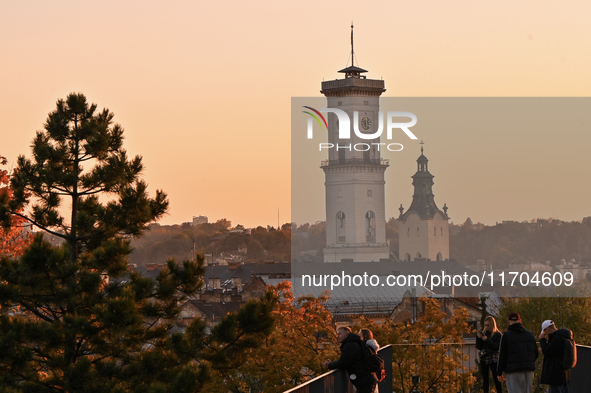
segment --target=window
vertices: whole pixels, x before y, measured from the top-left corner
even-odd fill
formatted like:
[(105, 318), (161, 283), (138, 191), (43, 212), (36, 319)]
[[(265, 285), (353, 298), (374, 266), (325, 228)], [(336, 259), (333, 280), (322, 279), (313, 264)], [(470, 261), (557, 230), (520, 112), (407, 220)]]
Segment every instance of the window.
[(345, 213), (341, 211), (339, 211), (336, 216), (336, 231), (337, 243), (345, 243), (346, 241), (346, 220)]
[(366, 220), (366, 241), (369, 242), (375, 242), (375, 215), (373, 211), (368, 211), (365, 216)]

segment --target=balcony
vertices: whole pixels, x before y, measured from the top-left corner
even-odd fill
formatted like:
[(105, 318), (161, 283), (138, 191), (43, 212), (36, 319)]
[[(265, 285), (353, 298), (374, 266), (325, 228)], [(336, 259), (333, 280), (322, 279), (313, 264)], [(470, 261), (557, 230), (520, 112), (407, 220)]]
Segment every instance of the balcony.
[(350, 158), (352, 159), (347, 159), (327, 160), (321, 161), (321, 167), (335, 166), (352, 165), (372, 165), (389, 166), (389, 159), (376, 159)]
[(322, 82), (322, 92), (326, 92), (335, 89), (359, 88), (366, 89), (375, 89), (381, 91), (385, 91), (385, 84), (383, 80), (379, 80), (358, 78), (345, 78)]

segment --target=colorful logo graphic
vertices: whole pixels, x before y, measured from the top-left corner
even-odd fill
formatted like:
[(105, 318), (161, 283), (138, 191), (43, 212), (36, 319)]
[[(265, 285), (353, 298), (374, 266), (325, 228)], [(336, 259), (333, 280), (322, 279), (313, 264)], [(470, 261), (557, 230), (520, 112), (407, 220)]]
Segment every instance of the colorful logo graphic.
[[(311, 107), (305, 106), (303, 106), (303, 107), (312, 111), (315, 113), (315, 114), (307, 111), (301, 111), (304, 113), (308, 114), (314, 118), (318, 123), (320, 125), (321, 129), (323, 128), (319, 118), (315, 115), (316, 113), (322, 120), (328, 131), (328, 127), (327, 122), (323, 115), (317, 110)], [(313, 134), (312, 133), (312, 119), (308, 119), (308, 139), (311, 139)]]

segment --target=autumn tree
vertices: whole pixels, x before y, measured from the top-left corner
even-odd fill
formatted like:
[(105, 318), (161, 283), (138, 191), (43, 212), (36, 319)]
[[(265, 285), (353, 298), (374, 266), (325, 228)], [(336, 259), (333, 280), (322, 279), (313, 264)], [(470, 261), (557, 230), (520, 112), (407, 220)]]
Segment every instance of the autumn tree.
[(290, 282), (285, 281), (275, 286), (270, 286), (269, 290), (276, 296), (282, 299), (274, 312), (276, 323), (274, 329), (263, 345), (251, 351), (244, 364), (229, 374), (219, 374), (206, 389), (211, 392), (255, 393), (259, 392), (272, 393), (279, 393), (328, 371), (322, 367), (327, 358), (338, 358), (339, 354), (333, 321), (330, 313), (325, 307), (323, 298), (305, 297), (296, 300), (292, 294)]
[(244, 361), (245, 351), (257, 347), (273, 326), (272, 310), (276, 300), (270, 293), (258, 302), (249, 303), (238, 313), (229, 315), (207, 336), (204, 324), (197, 319), (184, 334), (172, 332), (172, 322), (179, 312), (179, 304), (198, 290), (201, 284), (202, 260), (176, 263), (171, 259), (155, 280), (144, 278), (135, 273), (127, 274), (127, 257), (131, 251), (128, 237), (141, 235), (149, 223), (161, 217), (167, 210), (168, 202), (164, 192), (158, 190), (153, 198), (148, 195), (147, 184), (139, 177), (143, 169), (141, 156), (130, 158), (123, 147), (123, 127), (113, 123), (113, 115), (107, 108), (100, 111), (81, 94), (72, 94), (60, 101), (32, 142), (32, 159), (20, 156), (11, 181), (13, 198), (0, 198), (0, 220), (5, 228), (11, 228), (19, 219), (65, 241), (54, 248), (38, 235), (19, 260), (3, 257), (0, 261), (0, 307), (15, 306), (22, 312), (18, 315), (0, 314), (0, 386), (15, 392), (200, 392), (210, 373)]
[(591, 288), (589, 283), (583, 282), (576, 289), (580, 292), (578, 296), (566, 297), (544, 297), (512, 298), (504, 299), (504, 304), (500, 307), (499, 314), (498, 325), (501, 330), (506, 329), (508, 324), (508, 315), (512, 312), (518, 312), (522, 318), (523, 324), (527, 329), (536, 332), (540, 329), (542, 322), (549, 319), (554, 321), (557, 328), (567, 328), (573, 331), (574, 337), (578, 344), (587, 345), (591, 345), (591, 299), (585, 295)]
[[(9, 226), (5, 226), (0, 227), (0, 257), (5, 256), (14, 258), (20, 256), (27, 245), (31, 243), (33, 234), (29, 231), (24, 219), (16, 216)], [(10, 172), (6, 169), (0, 169), (0, 206), (6, 204), (13, 196), (13, 192), (10, 186)], [(6, 157), (0, 156), (0, 166), (7, 166)]]
[(470, 330), (467, 323), (468, 313), (464, 308), (457, 308), (449, 319), (445, 321), (446, 314), (441, 310), (437, 300), (430, 298), (421, 298), (425, 305), (424, 313), (415, 324), (408, 323), (396, 325), (385, 326), (382, 332), (371, 325), (378, 333), (377, 339), (380, 339), (380, 334), (389, 335), (392, 341), (387, 341), (395, 344), (392, 349), (393, 371), (393, 390), (398, 393), (409, 392), (413, 386), (412, 376), (417, 374), (420, 378), (420, 383), (416, 387), (419, 391), (426, 392), (433, 390), (455, 392), (463, 388), (465, 391), (476, 381), (465, 365), (467, 358), (463, 351), (462, 346), (456, 344), (463, 342), (462, 335)]

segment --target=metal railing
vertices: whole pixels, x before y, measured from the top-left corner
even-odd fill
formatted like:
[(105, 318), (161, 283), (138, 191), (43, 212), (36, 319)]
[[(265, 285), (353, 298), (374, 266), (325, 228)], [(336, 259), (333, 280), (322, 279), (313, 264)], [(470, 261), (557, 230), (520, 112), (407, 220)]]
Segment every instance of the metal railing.
[(345, 159), (325, 160), (321, 161), (321, 167), (341, 165), (374, 165), (389, 166), (389, 159), (382, 159), (384, 158), (377, 159), (355, 158), (348, 158), (350, 159)]
[[(283, 393), (354, 393), (355, 391), (348, 379), (347, 374), (344, 370), (332, 370)], [(587, 346), (577, 345), (577, 366), (571, 370), (569, 389), (569, 393), (589, 393), (591, 385), (591, 347)], [(386, 372), (386, 377), (384, 381), (379, 383), (379, 392), (392, 392), (392, 345), (388, 345), (380, 349), (379, 353), (384, 360)], [(464, 366), (469, 370), (474, 370), (477, 351), (473, 343), (458, 344), (463, 346), (466, 357), (464, 361)], [(473, 387), (472, 392), (480, 392), (481, 388)]]
[(356, 78), (347, 78), (345, 79), (340, 79), (322, 82), (322, 89), (325, 90), (338, 88), (349, 87), (366, 87), (383, 89), (385, 85), (384, 80), (379, 80)]
[[(460, 346), (463, 353), (463, 360), (457, 369), (446, 371), (451, 374), (452, 379), (456, 379), (461, 374), (475, 372), (476, 366), (477, 348), (476, 350), (474, 341), (469, 343), (436, 343), (414, 344), (401, 344), (389, 345), (382, 348), (378, 352), (384, 360), (386, 374), (386, 378), (378, 384), (380, 392), (393, 392), (393, 369), (392, 364), (393, 348), (403, 346), (417, 346), (432, 347), (435, 345), (442, 345), (450, 348)], [(355, 393), (353, 386), (349, 381), (346, 371), (342, 370), (332, 370), (283, 393)]]
[[(300, 385), (284, 392), (287, 393), (355, 393), (354, 387), (349, 380), (346, 371), (342, 370), (332, 370)], [(390, 392), (392, 388), (392, 346), (388, 345), (379, 349), (378, 354), (383, 358), (385, 366), (386, 376), (383, 381), (378, 383), (379, 392)]]

